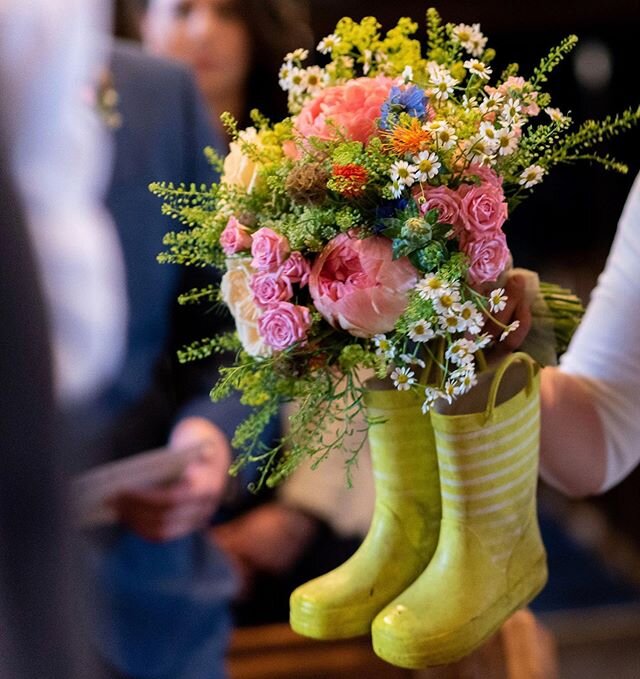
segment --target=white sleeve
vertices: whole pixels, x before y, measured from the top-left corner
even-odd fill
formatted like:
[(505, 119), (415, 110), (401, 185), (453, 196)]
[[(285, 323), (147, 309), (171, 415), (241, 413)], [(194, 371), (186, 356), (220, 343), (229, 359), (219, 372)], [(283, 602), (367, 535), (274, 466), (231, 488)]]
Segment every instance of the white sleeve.
[[(591, 394), (603, 425), (607, 450), (606, 476), (602, 491), (606, 490), (622, 480), (640, 461), (640, 174), (636, 179), (619, 223), (618, 230), (605, 268), (592, 295), (585, 317), (561, 363), (561, 370), (580, 377)], [(542, 469), (542, 478), (547, 478), (549, 473)]]
[(62, 401), (81, 399), (96, 390), (119, 368), (124, 345), (126, 303), (122, 257), (115, 229), (101, 202), (111, 169), (108, 134), (83, 96), (104, 66), (108, 41), (108, 4), (97, 0), (0, 0), (0, 82), (12, 173), (22, 200), (42, 279), (51, 322), (56, 391)]

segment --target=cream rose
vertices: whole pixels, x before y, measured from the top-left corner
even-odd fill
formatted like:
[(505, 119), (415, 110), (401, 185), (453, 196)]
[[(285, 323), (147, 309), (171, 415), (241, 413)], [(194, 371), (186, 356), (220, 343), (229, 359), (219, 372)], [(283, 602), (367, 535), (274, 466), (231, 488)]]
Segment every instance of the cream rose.
[(251, 279), (255, 273), (251, 267), (250, 258), (234, 258), (227, 260), (227, 270), (221, 280), (221, 291), (223, 300), (228, 307), (235, 321), (239, 338), (245, 351), (252, 356), (269, 356), (272, 350), (265, 343), (260, 334), (258, 327), (258, 322), (261, 312), (253, 300), (253, 296), (250, 286)]
[(250, 127), (240, 132), (238, 141), (231, 142), (229, 146), (230, 150), (224, 161), (222, 177), (221, 182), (228, 184), (238, 186), (245, 189), (250, 194), (258, 180), (258, 174), (262, 165), (243, 153), (242, 146), (242, 142), (250, 143), (262, 148), (262, 144), (259, 133), (254, 127)]

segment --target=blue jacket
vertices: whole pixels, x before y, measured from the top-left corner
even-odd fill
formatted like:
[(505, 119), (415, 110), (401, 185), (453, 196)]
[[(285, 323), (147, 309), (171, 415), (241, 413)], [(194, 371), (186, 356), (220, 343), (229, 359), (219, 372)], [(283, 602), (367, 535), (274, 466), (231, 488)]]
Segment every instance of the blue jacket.
[[(160, 214), (161, 201), (147, 190), (149, 182), (161, 180), (209, 183), (217, 179), (203, 157), (202, 148), (216, 142), (189, 75), (179, 66), (143, 54), (136, 46), (116, 45), (111, 66), (123, 124), (115, 132), (115, 164), (108, 200), (123, 246), (127, 268), (130, 315), (130, 326), (126, 362), (116, 383), (102, 399), (93, 420), (96, 424), (93, 440), (101, 444), (111, 459), (164, 444), (175, 420), (185, 414), (207, 415), (230, 435), (246, 411), (236, 401), (213, 404), (207, 399), (213, 376), (206, 366), (177, 367), (175, 349), (183, 343), (214, 332), (224, 320), (195, 308), (195, 317), (206, 320), (209, 328), (196, 328), (189, 313), (176, 311), (176, 295), (198, 283), (191, 278), (212, 273), (157, 263), (156, 256), (163, 249), (162, 236), (177, 224)], [(97, 621), (99, 653), (117, 670), (136, 679), (219, 679), (224, 676), (222, 659), (229, 631), (228, 604), (234, 590), (234, 578), (222, 555), (200, 534), (163, 544), (148, 543), (121, 527), (102, 535), (91, 558), (105, 606)]]

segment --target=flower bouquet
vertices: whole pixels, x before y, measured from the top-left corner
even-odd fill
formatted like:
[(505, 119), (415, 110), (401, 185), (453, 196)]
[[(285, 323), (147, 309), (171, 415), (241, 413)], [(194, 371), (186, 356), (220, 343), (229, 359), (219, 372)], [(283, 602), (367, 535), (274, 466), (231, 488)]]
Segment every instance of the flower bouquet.
[[(370, 436), (378, 499), (371, 532), (356, 555), (336, 571), (302, 587), (292, 597), (292, 624), (297, 631), (321, 638), (348, 636), (373, 630), (375, 652), (393, 663), (411, 667), (448, 662), (472, 650), (545, 583), (544, 553), (534, 517), (538, 438), (537, 366), (519, 354), (494, 370), (487, 370), (484, 353), (518, 327), (495, 318), (508, 302), (503, 284), (512, 263), (503, 228), (509, 215), (555, 165), (586, 159), (618, 172), (627, 169), (613, 158), (593, 152), (593, 145), (630, 127), (640, 116), (640, 109), (573, 128), (571, 118), (553, 107), (544, 88), (548, 75), (577, 42), (573, 35), (562, 42), (525, 79), (514, 63), (496, 78), (491, 65), (495, 55), (478, 25), (444, 25), (435, 9), (427, 10), (427, 50), (413, 37), (419, 26), (405, 17), (384, 36), (374, 17), (358, 23), (346, 18), (318, 46), (326, 65), (303, 66), (309, 54), (301, 49), (286, 56), (279, 83), (288, 94), (290, 118), (272, 123), (253, 111), (254, 126), (240, 131), (230, 114), (222, 117), (233, 139), (226, 160), (206, 151), (222, 174), (220, 183), (207, 188), (154, 184), (151, 189), (164, 200), (164, 211), (190, 228), (167, 234), (163, 261), (222, 268), (222, 284), (184, 294), (182, 302), (224, 302), (235, 319), (237, 331), (204, 339), (182, 350), (182, 361), (224, 351), (236, 351), (234, 364), (224, 368), (211, 396), (218, 400), (236, 389), (255, 411), (237, 429), (233, 443), (241, 452), (234, 467), (257, 461), (261, 483), (276, 484), (307, 457), (318, 463), (334, 449), (344, 454), (347, 471), (356, 462), (359, 444), (343, 452), (345, 441)], [(562, 351), (580, 317), (581, 305), (568, 291), (546, 284), (537, 289), (536, 321), (551, 327), (558, 351)], [(259, 434), (285, 401), (298, 402), (287, 433), (275, 447), (264, 447)], [(422, 614), (409, 610), (416, 601), (426, 602)], [(369, 427), (356, 424), (365, 410)], [(498, 336), (484, 330), (490, 320)]]

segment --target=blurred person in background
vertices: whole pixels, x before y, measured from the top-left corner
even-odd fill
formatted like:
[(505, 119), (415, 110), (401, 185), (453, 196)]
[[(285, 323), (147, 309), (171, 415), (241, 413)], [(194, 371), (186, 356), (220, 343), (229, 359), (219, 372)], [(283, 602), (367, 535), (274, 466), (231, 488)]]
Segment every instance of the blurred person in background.
[(2, 308), (0, 366), (3, 382), (0, 399), (0, 676), (15, 679), (71, 679), (100, 677), (89, 658), (87, 641), (79, 633), (86, 625), (85, 579), (67, 508), (67, 484), (73, 470), (97, 461), (80, 448), (63, 419), (107, 384), (119, 367), (125, 336), (125, 303), (121, 255), (113, 227), (101, 203), (109, 168), (108, 145), (95, 116), (83, 100), (83, 92), (106, 57), (107, 13), (101, 3), (84, 0), (37, 0), (31, 3), (0, 1), (0, 91), (4, 94), (0, 111), (0, 250), (5, 260), (0, 270), (0, 297)]
[[(212, 532), (214, 539), (226, 552), (242, 576), (246, 601), (236, 610), (238, 623), (247, 624), (288, 619), (288, 594), (298, 584), (336, 566), (350, 555), (367, 529), (373, 502), (372, 483), (364, 484), (367, 465), (363, 463), (363, 473), (357, 483), (358, 491), (346, 489), (346, 477), (341, 460), (336, 459), (312, 472), (301, 470), (275, 494), (263, 491), (255, 498), (244, 489), (250, 479), (245, 474), (235, 481), (235, 491), (226, 504)], [(249, 113), (255, 107), (272, 120), (278, 120), (288, 115), (285, 93), (277, 87), (278, 73), (285, 55), (298, 47), (313, 49), (308, 3), (298, 0), (138, 0), (128, 7), (139, 11), (140, 31), (144, 46), (149, 52), (179, 61), (191, 68), (207, 105), (210, 119), (220, 134), (227, 135), (218, 118), (222, 112), (229, 111), (237, 118), (240, 129), (251, 124)]]

